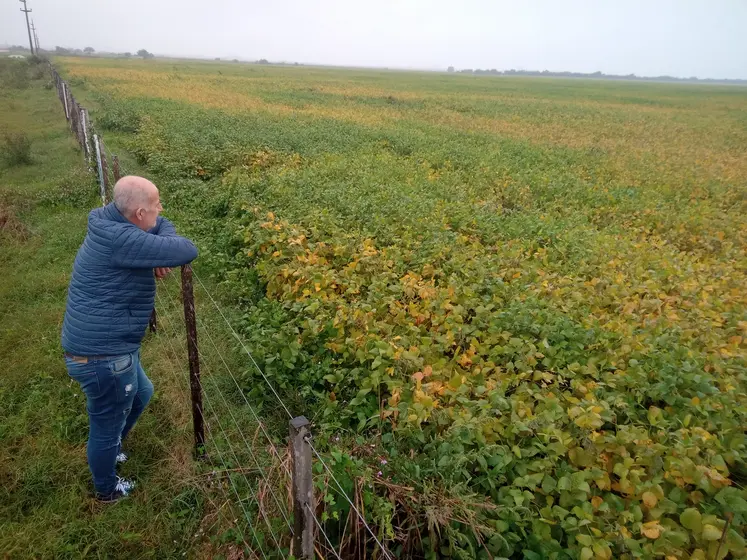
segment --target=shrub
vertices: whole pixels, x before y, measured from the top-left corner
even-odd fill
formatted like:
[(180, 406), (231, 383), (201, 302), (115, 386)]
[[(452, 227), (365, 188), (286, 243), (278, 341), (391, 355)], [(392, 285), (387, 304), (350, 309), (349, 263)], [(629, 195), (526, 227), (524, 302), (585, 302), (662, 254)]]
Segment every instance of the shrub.
[(32, 163), (31, 150), (31, 142), (25, 133), (5, 133), (5, 143), (3, 147), (3, 155), (9, 166), (27, 165)]
[(28, 72), (29, 65), (26, 61), (6, 60), (0, 66), (0, 84), (9, 89), (25, 89), (29, 87), (30, 83)]

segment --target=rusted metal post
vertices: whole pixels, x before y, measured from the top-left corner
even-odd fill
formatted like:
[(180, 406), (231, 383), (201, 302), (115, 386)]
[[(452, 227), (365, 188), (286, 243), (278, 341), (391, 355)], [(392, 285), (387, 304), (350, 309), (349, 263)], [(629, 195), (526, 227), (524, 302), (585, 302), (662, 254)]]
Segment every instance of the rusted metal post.
[(196, 316), (195, 312), (192, 268), (190, 264), (181, 266), (182, 295), (187, 336), (187, 344), (189, 363), (192, 409), (194, 433), (195, 453), (198, 458), (205, 456), (205, 441), (203, 415), (202, 392), (200, 377), (200, 368), (197, 341)]
[(64, 105), (66, 118), (68, 121), (70, 118), (68, 103), (67, 86), (67, 85), (63, 80), (62, 82), (63, 101)]
[(293, 544), (292, 553), (295, 557), (305, 560), (314, 560), (314, 513), (313, 509), (315, 505), (313, 494), (312, 471), (312, 455), (310, 446), (307, 439), (311, 435), (309, 429), (310, 423), (303, 415), (290, 420), (290, 433), (292, 456), (292, 474), (294, 513)]
[(96, 159), (100, 190), (100, 194), (102, 201), (102, 206), (106, 206), (106, 193), (102, 169), (100, 147), (97, 134), (93, 134), (93, 140), (95, 151)]
[(104, 190), (107, 196), (107, 198), (110, 191), (110, 185), (108, 165), (106, 159), (105, 150), (102, 138), (99, 135), (98, 139), (99, 145), (99, 150), (101, 163), (102, 179), (103, 177)]
[(91, 143), (92, 139), (90, 132), (91, 128), (89, 120), (88, 109), (82, 109), (84, 131), (89, 157), (89, 168), (93, 168), (94, 161), (95, 155), (95, 148), (92, 149)]
[(121, 174), (118, 157), (114, 154), (112, 157), (112, 166), (115, 183), (121, 178)]
[(85, 109), (80, 108), (79, 114), (80, 118), (83, 141), (84, 152), (87, 164), (90, 166), (91, 159), (90, 146), (88, 135), (86, 113)]

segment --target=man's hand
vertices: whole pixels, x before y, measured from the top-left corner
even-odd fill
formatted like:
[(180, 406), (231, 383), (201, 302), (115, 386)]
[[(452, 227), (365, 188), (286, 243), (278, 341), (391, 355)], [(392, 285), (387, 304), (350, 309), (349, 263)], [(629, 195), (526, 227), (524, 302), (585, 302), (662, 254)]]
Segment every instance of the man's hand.
[(154, 272), (157, 279), (162, 279), (168, 275), (171, 271), (172, 270), (171, 268), (163, 267), (159, 267), (154, 269)]

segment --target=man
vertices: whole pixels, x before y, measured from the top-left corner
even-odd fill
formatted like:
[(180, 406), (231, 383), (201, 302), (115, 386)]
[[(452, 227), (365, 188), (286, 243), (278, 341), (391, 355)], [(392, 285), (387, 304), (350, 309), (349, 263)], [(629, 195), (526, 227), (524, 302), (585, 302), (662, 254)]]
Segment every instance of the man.
[(134, 487), (134, 482), (116, 476), (116, 463), (127, 459), (121, 452), (121, 440), (127, 436), (153, 395), (153, 386), (140, 364), (139, 349), (154, 306), (155, 277), (162, 278), (169, 272), (169, 268), (189, 263), (197, 257), (197, 249), (191, 241), (177, 235), (172, 223), (158, 214), (162, 211), (158, 190), (153, 183), (142, 177), (125, 176), (115, 184), (113, 203), (89, 212), (88, 231), (74, 261), (62, 331), (62, 343), (69, 375), (79, 383), (87, 398), (87, 410), (89, 418), (88, 462), (92, 475), (97, 499), (108, 504), (127, 496)]

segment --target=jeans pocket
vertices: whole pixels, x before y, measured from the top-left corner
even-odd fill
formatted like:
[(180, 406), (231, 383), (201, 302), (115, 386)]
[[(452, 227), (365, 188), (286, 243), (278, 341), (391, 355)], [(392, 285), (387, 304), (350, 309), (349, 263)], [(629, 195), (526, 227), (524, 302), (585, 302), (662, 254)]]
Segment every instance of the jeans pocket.
[(133, 368), (134, 364), (134, 354), (130, 353), (125, 355), (119, 356), (109, 359), (109, 368), (113, 374), (118, 375), (126, 373)]
[(66, 363), (69, 377), (79, 383), (84, 394), (89, 398), (96, 398), (100, 393), (100, 384), (96, 369), (89, 364), (81, 364), (66, 357)]
[(131, 404), (138, 389), (138, 382), (137, 353), (130, 354), (109, 359), (109, 367), (116, 397), (116, 402), (126, 406)]

